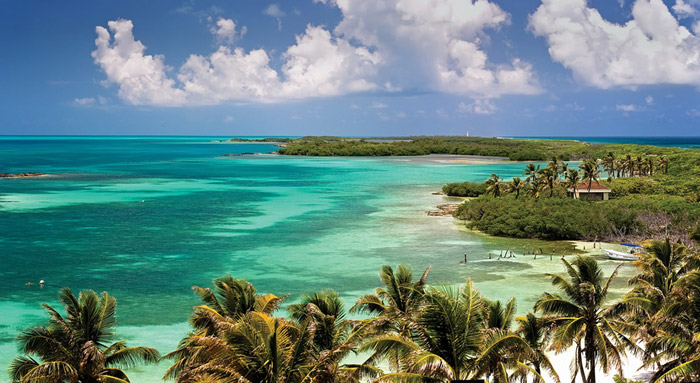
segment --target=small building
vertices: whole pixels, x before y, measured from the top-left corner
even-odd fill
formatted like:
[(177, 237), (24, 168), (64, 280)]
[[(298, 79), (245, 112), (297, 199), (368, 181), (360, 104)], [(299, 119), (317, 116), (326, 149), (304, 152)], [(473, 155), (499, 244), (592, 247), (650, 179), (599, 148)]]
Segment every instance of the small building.
[(597, 182), (593, 181), (590, 186), (590, 190), (587, 182), (581, 183), (578, 184), (576, 189), (574, 193), (574, 188), (568, 188), (568, 196), (584, 200), (595, 201), (600, 201), (609, 200), (609, 194), (611, 193), (611, 189)]

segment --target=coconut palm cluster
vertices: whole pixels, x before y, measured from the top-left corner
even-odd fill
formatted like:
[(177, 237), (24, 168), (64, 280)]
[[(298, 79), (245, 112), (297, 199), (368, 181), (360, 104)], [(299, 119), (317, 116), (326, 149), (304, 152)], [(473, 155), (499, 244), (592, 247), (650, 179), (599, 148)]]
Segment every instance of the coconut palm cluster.
[(597, 383), (597, 371), (622, 373), (627, 354), (642, 358), (645, 368), (653, 370), (652, 383), (690, 382), (700, 380), (700, 255), (681, 244), (668, 241), (650, 241), (646, 252), (635, 264), (639, 272), (629, 280), (629, 292), (617, 300), (611, 300), (610, 289), (618, 270), (606, 277), (596, 259), (584, 255), (563, 261), (564, 274), (548, 274), (554, 291), (542, 293), (530, 312), (519, 313), (515, 300), (502, 301), (486, 299), (469, 280), (458, 286), (433, 286), (428, 284), (429, 268), (416, 278), (409, 266), (383, 266), (379, 274), (380, 286), (348, 307), (335, 290), (326, 290), (305, 294), (288, 303), (288, 297), (258, 292), (250, 282), (227, 275), (213, 280), (213, 288), (193, 287), (202, 304), (195, 307), (189, 319), (191, 327), (176, 349), (163, 356), (149, 347), (128, 347), (124, 341), (115, 341), (116, 301), (112, 296), (83, 290), (76, 298), (68, 288), (59, 292), (65, 315), (48, 305), (43, 305), (49, 317), (48, 325), (26, 329), (17, 337), (22, 354), (10, 364), (9, 373), (13, 382), (108, 382), (128, 382), (127, 369), (141, 363), (168, 363), (164, 379), (181, 383), (227, 383), (450, 382), (469, 379), (485, 379), (490, 382), (560, 382), (559, 376), (548, 356), (566, 351), (571, 354), (572, 382)]

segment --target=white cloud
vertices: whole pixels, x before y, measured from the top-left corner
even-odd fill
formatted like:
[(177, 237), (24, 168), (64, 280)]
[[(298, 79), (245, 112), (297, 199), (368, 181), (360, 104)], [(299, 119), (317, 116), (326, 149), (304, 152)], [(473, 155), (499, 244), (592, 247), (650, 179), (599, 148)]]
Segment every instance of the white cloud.
[(285, 12), (281, 10), (280, 6), (276, 3), (272, 3), (274, 4), (271, 4), (263, 10), (263, 14), (267, 15), (271, 17), (279, 18), (285, 16), (286, 14)]
[(643, 110), (643, 108), (637, 106), (632, 104), (619, 104), (617, 105), (616, 106), (616, 110), (626, 112), (637, 112)]
[(684, 0), (676, 0), (675, 4), (672, 7), (673, 11), (680, 17), (684, 18), (685, 17), (693, 17), (697, 16), (699, 12), (695, 7), (700, 1), (694, 0), (690, 0), (687, 2)]
[(289, 48), (282, 56), (285, 60), (280, 74), (269, 66), (270, 58), (264, 50), (258, 49), (246, 53), (241, 47), (234, 50), (221, 45), (210, 57), (191, 55), (179, 70), (176, 81), (167, 75), (169, 69), (164, 65), (162, 56), (145, 55), (145, 46), (139, 41), (135, 41), (132, 33), (133, 23), (128, 20), (109, 21), (109, 28), (114, 34), (114, 41), (108, 30), (98, 26), (97, 49), (92, 53), (95, 61), (107, 75), (108, 82), (118, 84), (120, 98), (132, 104), (174, 105), (213, 104), (229, 101), (277, 102), (292, 99), (327, 96), (377, 89), (377, 85), (366, 78), (372, 78), (381, 59), (378, 54), (369, 52), (366, 48), (353, 46), (344, 39), (334, 37), (326, 30), (321, 27), (308, 26), (304, 34), (297, 36), (297, 43)]
[(461, 102), (458, 106), (458, 111), (481, 115), (490, 115), (495, 113), (497, 109), (495, 105), (491, 100), (487, 99), (475, 99), (472, 103), (468, 104)]
[(450, 93), (472, 95), (480, 97), (495, 97), (505, 94), (534, 94), (540, 91), (530, 64), (515, 59), (506, 64), (495, 64), (490, 62), (483, 48), (485, 30), (497, 28), (509, 22), (509, 15), (497, 5), (487, 0), (466, 1), (462, 0), (336, 0), (332, 2), (342, 11), (343, 18), (334, 31), (340, 35), (376, 49), (386, 58), (386, 64), (382, 73), (390, 82), (403, 89), (427, 89)]
[(135, 41), (132, 33), (133, 25), (130, 20), (118, 20), (107, 23), (113, 34), (113, 41), (109, 31), (101, 26), (95, 27), (98, 36), (95, 42), (97, 49), (92, 52), (92, 57), (105, 73), (108, 81), (119, 85), (119, 97), (128, 102), (134, 104), (181, 105), (186, 101), (184, 91), (175, 87), (175, 81), (166, 75), (166, 67), (161, 56), (143, 55), (146, 47), (139, 41)]
[(224, 122), (227, 123), (232, 123), (236, 120), (235, 119), (233, 116), (229, 115), (228, 115), (224, 118)]
[(378, 53), (372, 53), (366, 48), (353, 46), (346, 40), (331, 36), (330, 32), (320, 27), (313, 27), (309, 25), (304, 35), (297, 36), (296, 45), (290, 46), (283, 55), (286, 61), (282, 68), (283, 73), (286, 81), (282, 84), (282, 94), (289, 98), (302, 98), (320, 96), (335, 96), (341, 94), (376, 90), (379, 86), (370, 80), (376, 74), (377, 66), (383, 61)]
[(654, 98), (650, 95), (645, 98), (645, 102), (649, 105), (653, 105), (654, 103)]
[[(171, 106), (213, 104), (232, 101), (253, 102), (275, 102), (314, 97), (324, 97), (361, 92), (435, 91), (464, 95), (480, 99), (498, 97), (505, 94), (535, 94), (541, 92), (531, 65), (516, 58), (507, 63), (492, 63), (483, 49), (489, 40), (484, 32), (509, 24), (509, 15), (497, 5), (487, 0), (378, 0), (369, 2), (360, 0), (316, 1), (338, 7), (343, 17), (333, 32), (323, 27), (309, 25), (303, 34), (296, 36), (296, 43), (274, 58), (263, 48), (250, 51), (227, 46), (246, 32), (231, 19), (219, 18), (211, 29), (221, 46), (209, 55), (191, 55), (180, 68), (168, 68), (163, 56), (147, 54), (145, 45), (134, 38), (131, 20), (110, 21), (107, 28), (97, 26), (96, 50), (91, 54), (107, 76), (106, 84), (117, 84), (120, 98), (128, 103)], [(281, 17), (285, 14), (278, 5), (272, 4), (263, 12), (273, 17)], [(273, 68), (270, 63), (281, 58), (281, 66)]]
[(75, 98), (73, 102), (77, 105), (83, 106), (87, 106), (91, 105), (95, 103), (95, 99), (93, 98)]
[(547, 39), (551, 57), (572, 71), (575, 77), (582, 82), (604, 89), (617, 86), (631, 87), (652, 84), (681, 84), (700, 85), (700, 39), (679, 23), (662, 0), (636, 0), (632, 8), (632, 19), (622, 25), (609, 22), (602, 17), (597, 9), (588, 7), (586, 0), (543, 0), (541, 6), (530, 17), (530, 27), (534, 33)]
[(218, 43), (226, 43), (230, 44), (232, 43), (247, 33), (247, 29), (244, 25), (241, 29), (239, 34), (236, 30), (236, 24), (232, 19), (219, 18), (216, 23), (217, 24), (210, 27), (210, 31), (216, 38)]
[(282, 23), (281, 18), (287, 14), (283, 11), (282, 11), (279, 5), (275, 3), (273, 3), (264, 9), (262, 13), (271, 17), (272, 17), (276, 18), (278, 26), (278, 30), (281, 31), (282, 29)]
[(376, 101), (375, 101), (371, 104), (371, 108), (380, 109), (387, 108), (388, 106), (389, 105)]

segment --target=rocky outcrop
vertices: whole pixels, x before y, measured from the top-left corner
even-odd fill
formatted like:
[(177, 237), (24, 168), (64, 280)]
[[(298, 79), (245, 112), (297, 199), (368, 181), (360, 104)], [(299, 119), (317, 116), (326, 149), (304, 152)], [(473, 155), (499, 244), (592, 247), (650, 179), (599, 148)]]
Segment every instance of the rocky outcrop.
[(6, 173), (0, 173), (0, 178), (19, 178), (36, 177), (46, 175), (45, 173), (31, 172), (26, 172), (24, 173), (18, 173), (14, 174)]
[(428, 216), (453, 216), (457, 209), (460, 204), (441, 204), (436, 207), (440, 210), (436, 211), (431, 211), (427, 212)]

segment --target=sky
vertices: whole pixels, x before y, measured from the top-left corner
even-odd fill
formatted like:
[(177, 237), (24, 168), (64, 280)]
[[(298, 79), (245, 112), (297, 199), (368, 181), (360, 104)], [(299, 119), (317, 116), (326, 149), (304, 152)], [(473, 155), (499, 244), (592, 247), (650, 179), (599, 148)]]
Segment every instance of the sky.
[(0, 135), (153, 135), (284, 136), (317, 135), (369, 136), (448, 135), (499, 136), (700, 136), (700, 0), (247, 0), (225, 1), (203, 0), (81, 0), (69, 1), (3, 0), (0, 23)]

